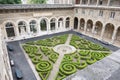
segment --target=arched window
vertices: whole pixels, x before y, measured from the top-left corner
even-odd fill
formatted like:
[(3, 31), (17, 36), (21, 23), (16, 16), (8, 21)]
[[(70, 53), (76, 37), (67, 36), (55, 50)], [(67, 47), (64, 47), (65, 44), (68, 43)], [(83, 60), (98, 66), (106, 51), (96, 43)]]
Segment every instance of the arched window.
[(70, 18), (68, 18), (70, 17), (66, 18), (66, 28), (69, 28), (70, 24)]
[(26, 23), (24, 21), (21, 21), (18, 23), (19, 33), (25, 34), (23, 33), (26, 33)]
[(42, 31), (46, 31), (47, 29), (47, 23), (45, 19), (42, 19), (40, 23), (41, 29)]
[(77, 29), (78, 27), (78, 18), (76, 16), (74, 19), (74, 29)]
[(30, 30), (31, 32), (36, 33), (37, 31), (36, 26), (36, 22), (37, 21), (33, 20), (29, 23), (30, 27)]
[(55, 28), (56, 22), (55, 24), (56, 20), (54, 17), (52, 20), (51, 18), (50, 24), (50, 28), (51, 30), (55, 30)]
[(58, 21), (58, 28), (62, 28), (63, 26), (63, 18), (60, 18)]
[(15, 35), (14, 31), (14, 27), (12, 23), (10, 22), (8, 22), (5, 26), (8, 38), (9, 37), (14, 37)]

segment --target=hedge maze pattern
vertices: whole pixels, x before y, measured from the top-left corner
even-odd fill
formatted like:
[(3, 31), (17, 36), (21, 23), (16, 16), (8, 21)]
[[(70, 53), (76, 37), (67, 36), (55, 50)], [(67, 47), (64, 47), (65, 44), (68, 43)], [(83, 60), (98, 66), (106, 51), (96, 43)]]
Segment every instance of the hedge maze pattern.
[(57, 45), (60, 44), (64, 44), (66, 42), (67, 38), (68, 35), (66, 34), (67, 35), (58, 36), (47, 39), (44, 39), (36, 41), (31, 41), (24, 44), (23, 43), (23, 47), (25, 51), (31, 59), (31, 60), (35, 66), (36, 69), (38, 73), (42, 80), (47, 80), (49, 76), (54, 64), (58, 58), (59, 54), (55, 52), (54, 52), (52, 48)]
[[(96, 44), (94, 43), (79, 37), (80, 36), (73, 35), (70, 42), (70, 45), (74, 46), (77, 49), (76, 52), (68, 54), (65, 54), (59, 67), (59, 71), (56, 75), (55, 80), (61, 80), (70, 75), (76, 72), (78, 71), (76, 70), (80, 70), (96, 62), (97, 61), (102, 59), (110, 54), (110, 50), (98, 44)], [(64, 44), (66, 41), (68, 36), (67, 34), (65, 35), (52, 37), (52, 38), (40, 40), (36, 41), (28, 42), (24, 44), (23, 43), (23, 47), (25, 51), (29, 56), (31, 59), (31, 60), (35, 66), (36, 69), (38, 73), (42, 80), (47, 80), (54, 65), (59, 56), (59, 54), (53, 51), (53, 47), (60, 44)]]

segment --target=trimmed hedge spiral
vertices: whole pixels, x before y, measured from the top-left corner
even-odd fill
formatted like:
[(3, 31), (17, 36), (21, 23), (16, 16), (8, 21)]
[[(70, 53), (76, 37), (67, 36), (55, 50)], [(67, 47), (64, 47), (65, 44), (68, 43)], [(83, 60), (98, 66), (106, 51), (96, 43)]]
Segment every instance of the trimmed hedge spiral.
[(91, 54), (92, 58), (95, 58), (96, 60), (100, 60), (104, 58), (104, 55), (101, 53), (96, 52), (92, 52)]
[(56, 53), (52, 53), (51, 55), (50, 53), (49, 60), (52, 61), (54, 64), (58, 58), (58, 54)]
[(82, 62), (79, 64), (75, 64), (77, 68), (78, 69), (82, 69), (86, 67), (87, 65), (87, 63), (86, 62)]
[(77, 70), (74, 64), (69, 62), (63, 62), (60, 66), (60, 70), (63, 74), (68, 75), (75, 73)]
[(94, 58), (90, 59), (86, 60), (86, 61), (88, 64), (92, 64), (96, 62), (97, 60)]
[(52, 68), (52, 64), (48, 61), (42, 60), (44, 61), (40, 61), (36, 66), (36, 70), (39, 72), (41, 72), (50, 71)]

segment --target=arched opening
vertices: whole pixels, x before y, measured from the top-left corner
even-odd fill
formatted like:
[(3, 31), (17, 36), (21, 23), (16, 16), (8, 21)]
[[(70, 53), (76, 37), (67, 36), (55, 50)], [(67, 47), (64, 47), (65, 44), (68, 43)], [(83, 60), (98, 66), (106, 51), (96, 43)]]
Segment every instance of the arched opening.
[(36, 27), (37, 27), (36, 21), (35, 20), (31, 20), (33, 21), (30, 21), (29, 26), (30, 24), (30, 30), (32, 33), (36, 33), (37, 31)]
[(53, 17), (50, 21), (50, 30), (55, 30), (56, 23), (56, 19), (54, 18)]
[(61, 29), (63, 28), (63, 18), (60, 18), (58, 21), (58, 28)]
[(24, 34), (26, 34), (26, 23), (24, 21), (20, 21), (18, 24), (19, 33), (23, 35)]
[(116, 44), (120, 46), (120, 26), (117, 30), (115, 41), (115, 45)]
[(92, 20), (88, 20), (87, 23), (87, 28), (86, 32), (89, 34), (90, 33), (92, 33), (93, 23), (93, 21)]
[(114, 29), (114, 25), (110, 23), (106, 24), (104, 33), (103, 38), (103, 39), (107, 41), (111, 41)]
[(68, 18), (70, 17), (66, 18), (66, 28), (69, 28), (70, 26), (70, 18)]
[(83, 18), (81, 19), (80, 20), (80, 31), (84, 31), (85, 21)]
[(44, 19), (42, 19), (40, 23), (41, 31), (47, 31), (47, 21)]
[(10, 22), (9, 22), (5, 25), (7, 36), (8, 37), (14, 37), (15, 35), (14, 29), (14, 25)]
[(78, 18), (76, 16), (74, 19), (74, 29), (77, 29), (78, 27)]
[(95, 24), (95, 28), (93, 33), (94, 35), (94, 36), (98, 37), (102, 36), (101, 35), (103, 24), (99, 21), (98, 20)]

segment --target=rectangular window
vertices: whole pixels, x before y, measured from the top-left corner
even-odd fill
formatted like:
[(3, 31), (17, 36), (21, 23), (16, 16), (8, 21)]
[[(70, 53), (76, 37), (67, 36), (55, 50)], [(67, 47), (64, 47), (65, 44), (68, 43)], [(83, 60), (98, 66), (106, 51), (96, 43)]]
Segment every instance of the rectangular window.
[(78, 9), (75, 9), (75, 12), (78, 13)]
[(103, 16), (103, 11), (101, 9), (99, 12), (99, 16)]
[(110, 14), (110, 18), (114, 18), (115, 16), (115, 12), (111, 12)]
[(82, 10), (82, 14), (85, 14), (85, 10), (83, 8)]

